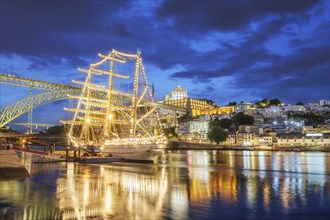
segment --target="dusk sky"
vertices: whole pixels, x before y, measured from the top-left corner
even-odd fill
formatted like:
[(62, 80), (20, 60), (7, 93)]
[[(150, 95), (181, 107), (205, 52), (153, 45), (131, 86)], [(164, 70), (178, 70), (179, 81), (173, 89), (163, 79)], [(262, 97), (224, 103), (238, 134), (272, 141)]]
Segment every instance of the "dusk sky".
[[(107, 53), (113, 49), (134, 54), (140, 47), (149, 81), (154, 83), (156, 99), (161, 99), (179, 84), (188, 91), (188, 96), (194, 98), (205, 98), (214, 100), (219, 105), (226, 105), (231, 101), (257, 101), (267, 98), (278, 98), (286, 103), (294, 104), (301, 100), (304, 104), (330, 98), (329, 41), (330, 36), (329, 1), (297, 0), (231, 1), (103, 1), (9, 1), (1, 0), (1, 54), (1, 73), (13, 73), (20, 76), (61, 83), (71, 83), (72, 79), (81, 78), (82, 74), (77, 71), (77, 67), (86, 68), (91, 63), (99, 61), (98, 52)], [(1, 85), (1, 107), (28, 96), (28, 91), (10, 86)], [(40, 113), (39, 117), (46, 118), (51, 114), (55, 121), (62, 114), (54, 110), (53, 113)], [(48, 104), (43, 109), (51, 109), (62, 108), (66, 102)]]

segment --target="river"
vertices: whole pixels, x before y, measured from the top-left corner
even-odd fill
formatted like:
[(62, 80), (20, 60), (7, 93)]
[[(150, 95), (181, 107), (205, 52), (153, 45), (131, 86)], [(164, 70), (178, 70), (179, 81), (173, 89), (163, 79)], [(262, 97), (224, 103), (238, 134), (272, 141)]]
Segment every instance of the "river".
[(318, 152), (279, 152), (257, 151), (175, 150), (162, 152), (155, 159), (154, 164), (123, 163), (125, 162), (106, 164), (83, 164), (68, 162), (41, 164), (31, 163), (31, 154), (22, 153), (22, 159), (32, 178), (8, 180), (0, 180), (0, 219), (179, 219), (326, 219), (330, 219), (330, 153)]

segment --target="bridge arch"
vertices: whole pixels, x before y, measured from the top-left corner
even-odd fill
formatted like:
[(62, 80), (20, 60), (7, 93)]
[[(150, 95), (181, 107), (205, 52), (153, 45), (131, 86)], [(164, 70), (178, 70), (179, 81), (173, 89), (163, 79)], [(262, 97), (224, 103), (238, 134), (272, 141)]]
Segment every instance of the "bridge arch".
[(64, 89), (60, 90), (56, 90), (45, 92), (30, 96), (24, 99), (22, 99), (16, 102), (6, 106), (0, 109), (0, 128), (16, 118), (33, 109), (38, 107), (49, 103), (52, 102), (69, 98), (69, 95), (78, 95), (81, 93), (81, 89)]

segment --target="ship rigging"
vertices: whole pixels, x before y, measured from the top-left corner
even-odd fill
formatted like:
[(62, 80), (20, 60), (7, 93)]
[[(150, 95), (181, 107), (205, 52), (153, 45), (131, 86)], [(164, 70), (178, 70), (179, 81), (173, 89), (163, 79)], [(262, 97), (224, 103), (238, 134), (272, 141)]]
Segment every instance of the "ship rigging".
[(66, 125), (68, 136), (68, 140), (72, 146), (85, 148), (91, 145), (103, 147), (106, 146), (136, 146), (140, 145), (165, 143), (166, 140), (162, 132), (160, 120), (142, 60), (140, 50), (135, 54), (128, 54), (112, 50), (108, 55), (98, 54), (101, 59), (99, 62), (91, 64), (88, 69), (77, 69), (82, 73), (86, 74), (85, 81), (74, 80), (73, 82), (83, 87), (80, 95), (69, 97), (77, 100), (76, 108), (66, 108), (64, 109), (74, 114), (72, 120), (61, 121)]

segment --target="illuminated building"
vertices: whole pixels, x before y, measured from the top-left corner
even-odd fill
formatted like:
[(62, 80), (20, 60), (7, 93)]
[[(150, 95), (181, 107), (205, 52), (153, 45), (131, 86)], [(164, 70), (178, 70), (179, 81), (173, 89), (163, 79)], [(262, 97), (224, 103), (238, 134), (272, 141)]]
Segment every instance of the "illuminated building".
[(196, 120), (194, 121), (190, 121), (189, 124), (189, 133), (195, 133), (197, 137), (197, 139), (202, 140), (207, 140), (207, 135), (209, 128), (209, 121), (204, 121)]
[(321, 106), (328, 105), (330, 105), (330, 100), (321, 100), (319, 101)]
[(238, 129), (240, 133), (252, 133), (259, 134), (263, 133), (262, 128), (258, 127), (260, 126), (250, 125), (240, 125), (239, 127), (238, 125)]
[(266, 118), (282, 117), (283, 115), (282, 108), (279, 106), (268, 106), (270, 107), (263, 108), (259, 108), (258, 107), (257, 112), (260, 113)]
[(165, 97), (165, 101), (172, 100), (180, 100), (186, 98), (188, 98), (188, 94), (187, 90), (185, 90), (179, 85), (177, 88), (171, 91), (171, 94), (166, 94)]
[(271, 136), (260, 136), (259, 139), (259, 145), (262, 146), (272, 146), (273, 144), (273, 137)]
[(214, 107), (206, 102), (207, 101), (197, 99), (187, 98), (182, 98), (184, 99), (170, 100), (165, 100), (164, 103), (167, 104), (182, 107), (186, 108), (191, 111), (194, 112), (194, 110), (199, 110), (210, 109), (214, 108)]
[(207, 140), (207, 135), (209, 128), (209, 121), (198, 120), (194, 120), (194, 121), (187, 122), (183, 122), (179, 124), (178, 129), (177, 127), (176, 132), (180, 137), (180, 139), (192, 141), (190, 140), (197, 140), (201, 141), (203, 140)]
[(235, 111), (234, 106), (220, 107), (216, 108), (211, 104), (210, 104), (205, 100), (196, 99), (192, 98), (188, 98), (187, 90), (185, 90), (180, 86), (177, 87), (177, 88), (173, 90), (170, 94), (166, 94), (165, 97), (164, 103), (167, 104), (186, 108), (188, 112), (190, 112), (193, 117), (196, 117), (202, 115), (229, 115), (233, 113)]
[(283, 106), (282, 109), (286, 112), (305, 112), (306, 110), (305, 106), (299, 105), (286, 105), (288, 106)]
[(232, 146), (237, 144), (237, 134), (234, 132), (230, 132), (228, 135), (228, 137), (226, 141), (224, 142), (222, 143), (226, 145)]
[(256, 112), (256, 105), (252, 103), (248, 102), (242, 102), (244, 103), (240, 103), (236, 105), (235, 106), (235, 112), (240, 113), (238, 112), (243, 112), (243, 113), (251, 115)]
[(238, 133), (237, 140), (237, 144), (240, 146), (258, 146), (259, 144), (259, 135), (254, 133)]
[(330, 102), (327, 100), (320, 100), (320, 102), (310, 103), (308, 103), (308, 108), (310, 111), (317, 112), (329, 112), (330, 110), (329, 104), (326, 104)]
[(304, 134), (299, 132), (291, 132), (293, 133), (288, 133), (278, 134), (277, 139), (277, 145), (278, 147), (282, 147), (297, 146), (297, 147), (310, 146), (330, 147), (330, 134), (322, 133), (308, 133)]
[(224, 114), (229, 115), (235, 112), (234, 107), (235, 106), (230, 106), (214, 108), (214, 107), (208, 104), (210, 106), (206, 106), (209, 108), (199, 109), (195, 108), (197, 109), (192, 108), (191, 113), (192, 111), (192, 116), (207, 115), (222, 115)]

